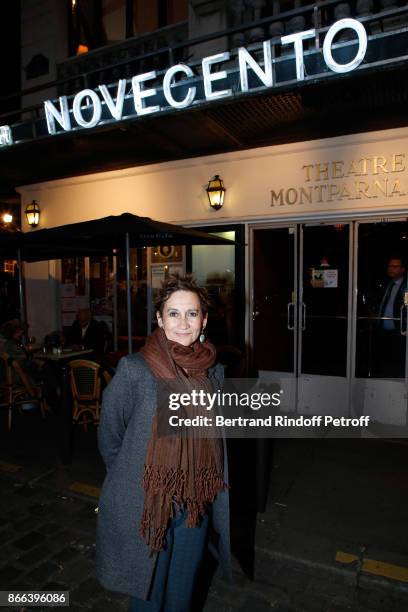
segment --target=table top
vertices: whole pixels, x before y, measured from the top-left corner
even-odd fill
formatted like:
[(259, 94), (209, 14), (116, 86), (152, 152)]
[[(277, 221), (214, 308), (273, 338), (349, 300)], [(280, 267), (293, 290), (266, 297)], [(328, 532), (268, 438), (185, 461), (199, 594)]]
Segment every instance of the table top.
[(66, 359), (70, 359), (74, 357), (86, 355), (92, 353), (93, 349), (76, 350), (67, 349), (63, 349), (62, 353), (40, 353), (36, 355), (36, 359), (54, 361), (58, 361)]

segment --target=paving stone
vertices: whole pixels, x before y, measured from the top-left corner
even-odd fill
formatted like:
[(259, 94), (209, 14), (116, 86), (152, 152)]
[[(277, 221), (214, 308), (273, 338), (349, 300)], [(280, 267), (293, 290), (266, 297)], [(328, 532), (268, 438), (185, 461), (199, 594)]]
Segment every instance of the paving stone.
[(55, 522), (47, 522), (49, 523), (45, 523), (42, 527), (37, 530), (44, 535), (51, 536), (55, 535), (57, 533), (62, 531), (64, 526), (59, 523)]
[(10, 565), (4, 565), (0, 570), (0, 584), (3, 589), (8, 585), (9, 585), (21, 575), (21, 570), (14, 566)]
[(93, 598), (98, 596), (101, 588), (99, 583), (94, 577), (90, 577), (79, 585), (71, 594), (71, 598), (73, 602), (78, 602), (84, 604), (88, 603)]
[(64, 548), (68, 545), (70, 545), (76, 541), (75, 535), (67, 530), (64, 529), (63, 531), (54, 535), (50, 536), (47, 540), (47, 545), (54, 551), (58, 551)]
[(25, 575), (24, 579), (31, 583), (36, 585), (40, 585), (49, 580), (55, 573), (60, 571), (60, 569), (54, 562), (48, 561), (40, 565), (30, 572)]
[(14, 491), (15, 494), (25, 498), (31, 498), (36, 496), (39, 494), (39, 490), (37, 488), (26, 486), (21, 486), (23, 487), (16, 488)]
[(23, 537), (13, 542), (13, 546), (23, 550), (28, 550), (41, 543), (46, 539), (45, 536), (35, 531), (32, 531)]
[(51, 552), (49, 548), (45, 545), (40, 545), (22, 556), (18, 557), (18, 563), (19, 563), (25, 566), (33, 565), (43, 560), (48, 557)]
[(53, 561), (59, 564), (64, 564), (71, 561), (72, 559), (77, 558), (81, 554), (79, 550), (71, 546), (69, 546), (56, 553), (52, 558)]
[(49, 505), (45, 504), (37, 503), (28, 508), (28, 512), (36, 516), (45, 516), (51, 513), (52, 511)]
[(13, 527), (14, 531), (19, 532), (24, 532), (29, 531), (32, 529), (33, 525), (33, 518), (30, 516), (21, 519), (15, 522), (14, 521)]
[(214, 596), (208, 598), (206, 603), (203, 609), (203, 612), (237, 612), (238, 608), (233, 606), (231, 602), (228, 603)]
[(0, 549), (0, 567), (4, 562), (4, 564), (9, 563), (18, 558), (21, 553), (18, 549), (14, 547), (10, 544), (7, 544), (0, 539), (1, 544)]
[(11, 525), (8, 529), (4, 529), (0, 531), (0, 541), (3, 545), (7, 543), (16, 538), (16, 534), (12, 528), (12, 526)]
[(289, 592), (296, 593), (305, 591), (311, 580), (311, 574), (307, 571), (302, 572), (288, 567), (283, 567), (278, 573), (274, 575), (271, 581), (275, 586), (279, 586)]
[(94, 569), (94, 565), (89, 561), (81, 558), (74, 563), (70, 564), (62, 569), (59, 579), (73, 586), (88, 577)]
[(112, 612), (112, 601), (108, 599), (104, 598), (96, 602), (92, 608), (92, 612)]

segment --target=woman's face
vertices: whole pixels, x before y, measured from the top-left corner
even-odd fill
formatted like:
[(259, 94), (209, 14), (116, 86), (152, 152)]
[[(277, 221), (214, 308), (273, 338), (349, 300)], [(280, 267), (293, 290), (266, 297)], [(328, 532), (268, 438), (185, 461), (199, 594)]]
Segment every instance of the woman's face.
[(195, 293), (185, 290), (178, 290), (172, 294), (164, 304), (162, 317), (158, 311), (156, 314), (159, 326), (164, 329), (167, 339), (177, 342), (185, 346), (189, 346), (196, 341), (207, 321), (207, 315), (203, 316), (199, 298)]

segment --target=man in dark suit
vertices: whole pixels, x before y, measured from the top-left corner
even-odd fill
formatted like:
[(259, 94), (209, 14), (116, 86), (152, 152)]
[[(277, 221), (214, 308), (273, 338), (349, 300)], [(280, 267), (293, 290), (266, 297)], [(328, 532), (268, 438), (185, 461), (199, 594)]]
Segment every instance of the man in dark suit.
[(99, 359), (105, 353), (106, 335), (105, 330), (102, 324), (92, 318), (91, 313), (89, 309), (80, 309), (77, 313), (76, 319), (70, 328), (67, 334), (67, 344), (69, 344), (76, 348), (84, 347), (86, 349), (93, 349), (96, 359)]
[(401, 307), (404, 303), (404, 295), (407, 291), (406, 268), (405, 264), (399, 256), (392, 256), (387, 263), (387, 274), (388, 280), (378, 302), (376, 344), (375, 374), (379, 377), (392, 377), (401, 378), (405, 376), (405, 355), (406, 339), (401, 333)]

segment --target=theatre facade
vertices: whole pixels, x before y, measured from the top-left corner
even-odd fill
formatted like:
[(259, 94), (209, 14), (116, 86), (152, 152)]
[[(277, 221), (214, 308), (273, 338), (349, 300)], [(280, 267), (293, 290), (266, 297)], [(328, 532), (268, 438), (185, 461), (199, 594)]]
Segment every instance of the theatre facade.
[[(154, 297), (162, 281), (173, 273), (190, 272), (209, 289), (213, 303), (207, 328), (232, 375), (259, 374), (265, 385), (283, 390), (283, 408), (301, 414), (325, 414), (329, 406), (333, 416), (371, 415), (374, 421), (388, 425), (388, 436), (398, 435), (407, 423), (408, 359), (408, 291), (405, 268), (400, 307), (389, 317), (381, 313), (390, 260), (404, 267), (408, 253), (408, 129), (404, 115), (408, 96), (406, 62), (408, 11), (402, 6), (374, 6), (364, 15), (336, 10), (338, 2), (293, 9), (242, 27), (241, 45), (233, 47), (240, 29), (236, 26), (196, 44), (190, 62), (180, 52), (174, 61), (142, 72), (140, 64), (124, 77), (105, 81), (88, 79), (88, 87), (73, 85), (73, 79), (42, 99), (42, 113), (16, 125), (4, 124), (1, 154), (7, 163), (26, 162), (34, 152), (48, 155), (44, 168), (36, 160), (16, 186), (23, 210), (35, 200), (41, 208), (39, 229), (128, 212), (211, 232), (236, 240), (232, 246), (162, 246), (132, 249), (131, 270), (134, 349), (138, 348), (154, 322)], [(126, 334), (124, 260), (120, 257), (84, 258), (26, 265), (27, 312), (34, 336), (71, 324), (77, 307), (87, 306), (110, 325), (118, 318), (116, 338), (120, 348)], [(208, 182), (218, 175), (226, 188), (222, 207), (211, 208), (207, 192)], [(278, 24), (303, 17), (303, 27), (292, 30)], [(255, 43), (246, 35), (260, 28)], [(384, 317), (392, 320), (387, 330), (383, 324)]]

